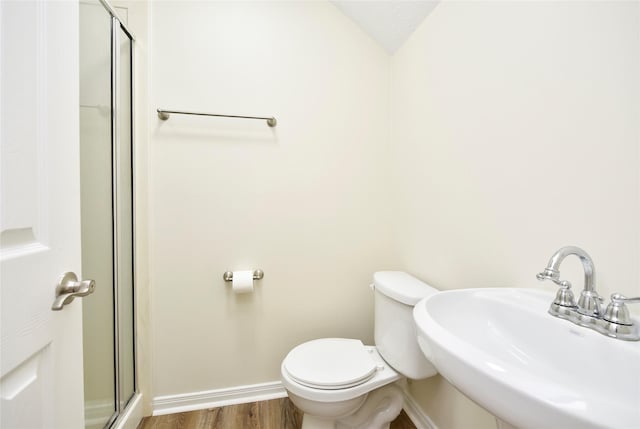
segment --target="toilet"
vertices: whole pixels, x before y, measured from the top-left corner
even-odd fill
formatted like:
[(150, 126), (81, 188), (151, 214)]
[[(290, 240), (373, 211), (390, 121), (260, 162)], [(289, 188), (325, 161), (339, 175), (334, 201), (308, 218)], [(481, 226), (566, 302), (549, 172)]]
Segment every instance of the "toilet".
[(402, 378), (423, 379), (435, 375), (438, 371), (425, 357), (418, 346), (412, 314), (413, 308), (418, 301), (437, 292), (434, 288), (404, 272), (396, 271), (383, 271), (374, 273), (372, 287), (374, 291), (374, 334), (375, 346), (366, 346), (358, 339), (330, 338), (316, 339), (299, 345), (290, 351), (283, 361), (281, 367), (282, 381), (290, 399), (304, 414), (302, 429), (388, 429), (390, 424), (400, 413), (404, 399), (402, 390), (396, 382)]

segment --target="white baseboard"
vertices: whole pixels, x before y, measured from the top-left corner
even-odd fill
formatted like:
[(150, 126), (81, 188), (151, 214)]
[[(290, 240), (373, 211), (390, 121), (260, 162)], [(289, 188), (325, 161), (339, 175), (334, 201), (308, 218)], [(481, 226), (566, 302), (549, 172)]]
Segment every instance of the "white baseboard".
[(407, 415), (415, 425), (417, 429), (438, 429), (438, 428), (428, 415), (427, 415), (416, 401), (414, 397), (406, 390), (404, 390), (404, 409)]
[[(183, 394), (160, 396), (153, 399), (153, 416), (197, 410), (280, 398), (287, 396), (286, 391), (280, 381), (272, 382), (197, 392)], [(439, 429), (422, 409), (409, 392), (404, 389), (404, 410), (415, 425), (417, 429)]]
[(198, 392), (174, 395), (160, 396), (153, 399), (153, 415), (160, 415), (190, 411), (223, 406), (281, 398), (287, 396), (284, 387), (280, 381), (271, 382)]

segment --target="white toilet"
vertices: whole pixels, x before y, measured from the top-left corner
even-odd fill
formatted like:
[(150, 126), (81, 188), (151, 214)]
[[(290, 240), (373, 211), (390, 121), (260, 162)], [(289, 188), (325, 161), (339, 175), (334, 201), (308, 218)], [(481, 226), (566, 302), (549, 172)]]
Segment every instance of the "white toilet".
[(309, 341), (294, 348), (284, 359), (281, 366), (282, 381), (292, 402), (304, 412), (303, 429), (388, 429), (390, 424), (399, 414), (403, 405), (403, 392), (394, 382), (404, 377), (419, 379), (431, 377), (437, 373), (435, 367), (425, 358), (418, 345), (412, 314), (414, 305), (424, 297), (434, 294), (437, 290), (404, 272), (395, 271), (375, 272), (373, 281), (375, 312), (374, 326), (375, 346), (365, 346), (359, 339), (327, 338)]

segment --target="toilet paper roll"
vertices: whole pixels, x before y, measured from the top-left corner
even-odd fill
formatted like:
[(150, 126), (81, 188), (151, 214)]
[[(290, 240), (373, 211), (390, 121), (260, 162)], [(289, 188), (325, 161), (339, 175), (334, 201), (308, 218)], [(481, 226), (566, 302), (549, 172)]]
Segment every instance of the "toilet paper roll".
[(234, 271), (233, 274), (232, 285), (232, 289), (234, 293), (238, 294), (249, 293), (253, 292), (253, 271)]

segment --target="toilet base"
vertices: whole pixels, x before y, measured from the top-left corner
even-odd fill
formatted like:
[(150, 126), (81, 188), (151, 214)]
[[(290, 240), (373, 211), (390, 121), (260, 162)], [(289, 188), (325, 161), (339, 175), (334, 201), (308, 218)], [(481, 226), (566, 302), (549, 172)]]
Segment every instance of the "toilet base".
[(329, 420), (310, 415), (311, 414), (304, 414), (303, 419), (302, 425), (302, 429), (336, 429), (336, 420)]
[(404, 400), (402, 391), (396, 384), (390, 384), (369, 392), (364, 402), (353, 413), (338, 419), (329, 419), (319, 417), (304, 413), (302, 429), (389, 429), (390, 424), (401, 412)]

